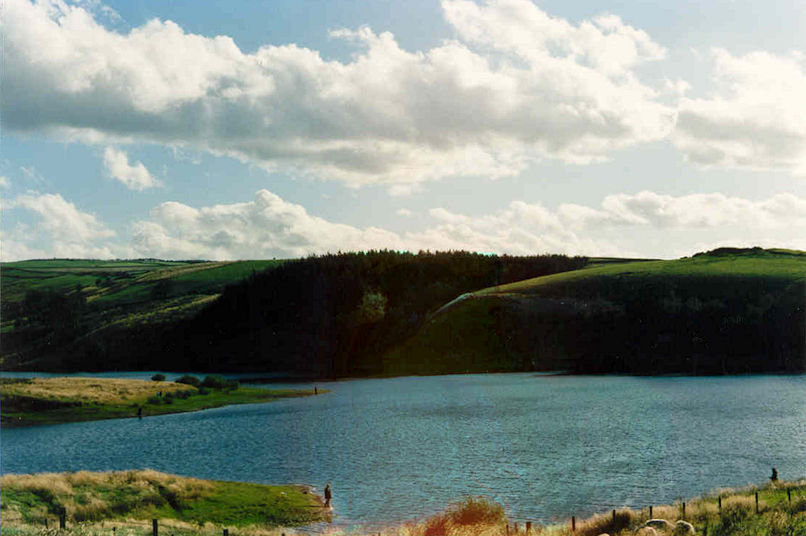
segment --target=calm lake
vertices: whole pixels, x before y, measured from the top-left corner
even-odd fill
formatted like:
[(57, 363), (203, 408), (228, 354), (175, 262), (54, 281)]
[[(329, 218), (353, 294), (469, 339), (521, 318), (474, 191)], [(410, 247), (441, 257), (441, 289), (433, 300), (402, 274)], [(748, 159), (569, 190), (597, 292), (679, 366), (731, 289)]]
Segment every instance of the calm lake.
[[(498, 374), (346, 381), (318, 385), (333, 391), (324, 395), (257, 405), (236, 406), (180, 415), (2, 430), (2, 473), (143, 468), (205, 478), (273, 483), (308, 483), (321, 489), (330, 481), (337, 523), (370, 525), (418, 518), (439, 511), (452, 501), (468, 495), (486, 495), (504, 504), (513, 519), (544, 522), (624, 506), (638, 507), (669, 502), (718, 488), (765, 482), (774, 465), (783, 479), (806, 477), (806, 376), (770, 376), (667, 378), (545, 376), (530, 374)], [(149, 378), (147, 372), (128, 376)]]

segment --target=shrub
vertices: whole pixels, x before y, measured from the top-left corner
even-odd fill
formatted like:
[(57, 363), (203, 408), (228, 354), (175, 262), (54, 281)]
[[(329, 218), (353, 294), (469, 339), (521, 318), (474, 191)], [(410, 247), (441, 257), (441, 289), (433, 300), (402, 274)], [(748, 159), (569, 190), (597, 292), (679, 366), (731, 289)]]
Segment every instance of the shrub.
[(224, 389), (227, 385), (227, 380), (223, 376), (217, 375), (207, 375), (201, 383), (201, 386), (214, 389)]
[(238, 380), (230, 379), (232, 380), (227, 380), (225, 390), (230, 391), (237, 390), (240, 386), (240, 384)]
[(151, 380), (159, 382), (164, 381), (165, 381), (166, 377), (164, 374), (156, 373), (158, 374), (154, 374), (151, 378)]
[(187, 384), (196, 387), (200, 386), (201, 381), (196, 377), (191, 375), (185, 374), (175, 381), (175, 383)]
[(503, 522), (505, 518), (505, 512), (503, 507), (499, 504), (482, 497), (468, 497), (462, 502), (452, 506), (447, 510), (448, 516), (452, 523), (459, 525), (494, 524)]
[(209, 389), (205, 387), (200, 387), (198, 391), (199, 394), (202, 395), (206, 395), (210, 393), (210, 389)]
[(162, 403), (162, 398), (156, 395), (153, 395), (147, 399), (147, 403), (157, 405), (161, 403)]

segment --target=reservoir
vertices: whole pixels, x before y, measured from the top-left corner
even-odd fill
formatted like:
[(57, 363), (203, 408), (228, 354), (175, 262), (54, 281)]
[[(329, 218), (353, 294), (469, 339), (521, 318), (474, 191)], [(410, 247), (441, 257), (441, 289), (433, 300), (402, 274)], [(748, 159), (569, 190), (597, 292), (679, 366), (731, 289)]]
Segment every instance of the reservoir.
[[(485, 495), (503, 504), (512, 520), (546, 522), (627, 506), (637, 508), (666, 503), (724, 487), (764, 483), (774, 466), (783, 480), (806, 477), (806, 376), (670, 377), (556, 376), (529, 374), (492, 374), (357, 380), (317, 384), (331, 393), (264, 404), (225, 407), (196, 413), (2, 430), (2, 473), (148, 468), (202, 478), (270, 483), (301, 483), (314, 485), (319, 493), (330, 482), (337, 524), (370, 526), (424, 517), (467, 495)], [(126, 376), (149, 378), (149, 372)]]

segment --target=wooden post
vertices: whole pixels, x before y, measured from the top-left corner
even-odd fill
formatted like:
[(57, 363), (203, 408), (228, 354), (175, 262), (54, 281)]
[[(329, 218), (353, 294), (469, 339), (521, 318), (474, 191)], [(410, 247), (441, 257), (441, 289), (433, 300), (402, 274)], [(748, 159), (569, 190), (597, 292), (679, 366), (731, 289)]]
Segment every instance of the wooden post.
[(507, 523), (506, 526), (506, 535), (509, 536), (509, 523)]
[(653, 517), (653, 507), (651, 504), (649, 507), (649, 518), (652, 519)]
[(62, 508), (60, 512), (59, 522), (59, 526), (61, 530), (66, 528), (66, 509)]
[(576, 525), (576, 523), (575, 516), (572, 516), (572, 531), (575, 531)]
[(791, 504), (791, 488), (788, 488), (787, 491), (788, 503)]
[(152, 519), (152, 536), (158, 536), (158, 520), (156, 519)]
[(755, 493), (755, 502), (756, 514), (760, 513), (759, 512), (759, 495), (757, 491)]
[(612, 520), (613, 524), (615, 524), (616, 518), (616, 511), (614, 508), (612, 511)]
[(718, 498), (718, 509), (721, 514), (722, 504), (722, 499), (720, 495)]
[(526, 524), (526, 533), (529, 534), (531, 530), (531, 525), (533, 524), (529, 521), (527, 521)]
[(684, 502), (682, 502), (682, 515), (683, 519), (685, 519), (686, 513), (686, 503)]

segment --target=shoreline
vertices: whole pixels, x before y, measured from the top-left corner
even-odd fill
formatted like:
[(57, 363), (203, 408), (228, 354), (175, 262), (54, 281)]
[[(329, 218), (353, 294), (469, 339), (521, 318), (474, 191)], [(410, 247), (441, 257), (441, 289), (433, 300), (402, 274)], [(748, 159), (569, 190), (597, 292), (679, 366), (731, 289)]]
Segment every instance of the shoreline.
[[(122, 518), (117, 514), (112, 517), (97, 516), (91, 520), (82, 518), (80, 507), (72, 513), (68, 511), (67, 534), (108, 534), (110, 526), (124, 528), (117, 536), (138, 534), (151, 527), (151, 519), (156, 519), (173, 534), (220, 535), (222, 528), (232, 528), (231, 534), (278, 536), (282, 534), (310, 534), (306, 527), (317, 526), (316, 533), (338, 535), (395, 534), (402, 536), (566, 536), (663, 536), (699, 535), (742, 536), (757, 534), (806, 534), (806, 480), (768, 482), (763, 485), (718, 490), (671, 504), (660, 504), (639, 509), (619, 508), (585, 517), (563, 519), (546, 524), (512, 519), (506, 513), (503, 506), (485, 497), (468, 497), (448, 505), (442, 512), (417, 520), (382, 525), (375, 522), (374, 528), (357, 523), (349, 530), (332, 523), (332, 510), (325, 508), (321, 497), (315, 494), (309, 485), (270, 486), (246, 483), (202, 480), (146, 471), (56, 473), (32, 475), (7, 475), (0, 477), (4, 525), (2, 534), (39, 535), (48, 516), (52, 525), (57, 519), (47, 512), (19, 512), (20, 502), (12, 497), (24, 487), (8, 480), (43, 477), (52, 482), (72, 481), (74, 486), (93, 481), (103, 475), (118, 482), (130, 481), (133, 487), (141, 487), (146, 480), (159, 487), (168, 484), (181, 487), (185, 481), (203, 490), (195, 496), (203, 501), (210, 497), (208, 486), (244, 486), (248, 488), (285, 490), (282, 496), (294, 489), (307, 501), (297, 505), (302, 516), (296, 524), (251, 523), (244, 518), (223, 518), (220, 509), (217, 513), (219, 520), (189, 522), (175, 517), (157, 517), (158, 510), (149, 510), (146, 516)], [(227, 498), (244, 508), (243, 500), (233, 493)], [(189, 502), (184, 512), (195, 512)], [(266, 502), (256, 505), (265, 508)]]
[[(8, 428), (126, 418), (147, 418), (155, 416), (199, 411), (232, 405), (270, 402), (284, 398), (315, 396), (314, 390), (292, 389), (265, 389), (250, 387), (207, 388), (173, 382), (107, 378), (66, 376), (46, 378), (0, 378), (0, 423), (3, 428)], [(329, 390), (321, 389), (317, 394), (324, 394)]]

